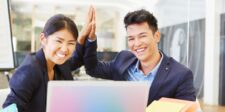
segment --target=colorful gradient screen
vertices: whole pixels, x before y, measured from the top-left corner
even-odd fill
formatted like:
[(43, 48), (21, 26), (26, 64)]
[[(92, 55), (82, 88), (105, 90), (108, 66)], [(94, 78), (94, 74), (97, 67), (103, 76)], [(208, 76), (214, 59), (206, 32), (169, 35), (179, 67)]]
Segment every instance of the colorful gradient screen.
[(149, 85), (145, 83), (129, 82), (124, 82), (112, 81), (114, 82), (104, 81), (92, 82), (84, 81), (62, 82), (58, 81), (56, 82), (51, 82), (51, 84), (49, 84), (48, 91), (47, 108), (47, 112), (144, 112), (147, 104), (148, 95), (149, 91)]

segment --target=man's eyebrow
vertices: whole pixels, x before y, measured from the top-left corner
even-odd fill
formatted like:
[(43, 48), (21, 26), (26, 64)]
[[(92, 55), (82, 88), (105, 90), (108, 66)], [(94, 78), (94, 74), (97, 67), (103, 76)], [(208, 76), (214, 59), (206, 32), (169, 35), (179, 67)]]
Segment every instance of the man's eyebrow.
[(138, 35), (148, 34), (146, 33), (148, 32), (143, 32), (139, 34)]
[(127, 38), (136, 36), (141, 35), (147, 34), (147, 32), (142, 32), (136, 35), (128, 35), (126, 36)]

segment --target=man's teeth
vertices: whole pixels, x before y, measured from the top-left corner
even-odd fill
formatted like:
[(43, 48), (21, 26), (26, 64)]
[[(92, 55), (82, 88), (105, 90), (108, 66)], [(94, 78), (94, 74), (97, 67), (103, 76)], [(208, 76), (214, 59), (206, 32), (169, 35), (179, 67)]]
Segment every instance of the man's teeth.
[(140, 52), (144, 51), (144, 49), (138, 49), (135, 51)]
[(65, 57), (65, 54), (59, 54), (58, 52), (57, 56), (62, 58)]

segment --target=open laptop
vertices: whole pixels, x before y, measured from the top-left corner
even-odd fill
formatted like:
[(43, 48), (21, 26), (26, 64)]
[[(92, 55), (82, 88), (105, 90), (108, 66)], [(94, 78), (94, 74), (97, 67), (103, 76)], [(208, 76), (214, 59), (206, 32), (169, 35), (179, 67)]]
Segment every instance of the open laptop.
[(145, 110), (147, 103), (149, 90), (150, 86), (147, 82), (117, 81), (50, 81), (48, 85), (47, 102), (47, 112), (145, 112)]

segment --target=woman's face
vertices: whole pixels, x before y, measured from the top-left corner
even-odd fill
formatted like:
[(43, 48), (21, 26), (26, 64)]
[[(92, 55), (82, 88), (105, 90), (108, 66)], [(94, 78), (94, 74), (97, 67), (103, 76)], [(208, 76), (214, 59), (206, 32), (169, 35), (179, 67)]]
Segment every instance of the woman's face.
[(70, 58), (75, 49), (76, 41), (71, 33), (66, 29), (62, 29), (62, 30), (56, 32), (52, 34), (47, 37), (44, 36), (44, 34), (41, 34), (41, 42), (43, 46), (44, 54), (45, 52), (45, 57), (47, 61), (48, 64), (49, 62), (53, 64), (59, 64), (59, 65), (64, 63), (68, 58)]

